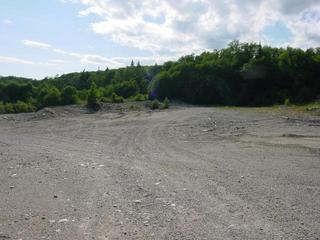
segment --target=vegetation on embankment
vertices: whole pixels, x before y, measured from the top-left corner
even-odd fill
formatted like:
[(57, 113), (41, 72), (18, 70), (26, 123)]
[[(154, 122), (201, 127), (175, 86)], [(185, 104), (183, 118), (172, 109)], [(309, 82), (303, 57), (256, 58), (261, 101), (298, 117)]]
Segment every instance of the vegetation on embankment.
[(72, 73), (52, 78), (46, 78), (40, 81), (23, 78), (11, 77), (0, 77), (0, 113), (11, 113), (33, 111), (48, 106), (63, 105), (87, 102), (89, 106), (95, 106), (100, 102), (122, 102), (129, 99), (139, 101), (158, 99), (179, 99), (190, 103), (199, 104), (229, 105), (236, 106), (269, 106), (277, 104), (304, 104), (319, 98), (320, 92), (320, 48), (306, 50), (291, 48), (275, 48), (253, 43), (240, 43), (234, 40), (227, 48), (210, 52), (205, 52), (198, 56), (192, 55), (185, 56), (176, 61), (167, 62), (162, 65), (144, 66), (132, 63), (129, 67), (117, 69), (107, 69), (103, 71)]

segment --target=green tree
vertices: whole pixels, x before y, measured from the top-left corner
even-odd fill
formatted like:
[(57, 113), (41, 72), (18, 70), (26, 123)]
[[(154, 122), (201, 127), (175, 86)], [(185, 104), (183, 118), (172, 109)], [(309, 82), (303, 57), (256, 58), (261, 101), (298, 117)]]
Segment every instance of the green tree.
[(88, 95), (87, 102), (87, 106), (90, 108), (97, 109), (99, 107), (98, 98), (98, 93), (97, 88), (95, 82), (92, 82)]

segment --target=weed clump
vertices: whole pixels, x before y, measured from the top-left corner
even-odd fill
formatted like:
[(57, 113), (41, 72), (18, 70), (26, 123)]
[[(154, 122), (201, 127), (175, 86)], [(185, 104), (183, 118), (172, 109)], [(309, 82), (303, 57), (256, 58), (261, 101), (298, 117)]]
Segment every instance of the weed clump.
[(123, 103), (124, 102), (124, 98), (122, 96), (118, 96), (117, 94), (113, 92), (111, 96), (111, 102), (114, 103)]
[(163, 102), (162, 107), (162, 109), (168, 109), (170, 105), (170, 102), (168, 98), (166, 97)]
[(159, 107), (160, 105), (158, 100), (156, 99), (152, 101), (149, 106), (151, 108), (149, 109), (156, 110), (154, 109), (159, 109)]

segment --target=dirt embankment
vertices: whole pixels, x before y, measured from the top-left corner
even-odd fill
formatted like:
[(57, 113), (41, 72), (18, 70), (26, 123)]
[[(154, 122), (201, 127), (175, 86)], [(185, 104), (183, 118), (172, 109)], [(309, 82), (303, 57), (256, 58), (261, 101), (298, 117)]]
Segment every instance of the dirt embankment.
[(45, 109), (37, 113), (0, 116), (0, 239), (149, 239), (320, 239), (320, 117), (295, 118), (269, 113), (176, 105), (165, 111), (150, 111), (139, 105), (132, 106), (110, 105), (95, 113), (89, 113), (86, 109), (74, 106)]

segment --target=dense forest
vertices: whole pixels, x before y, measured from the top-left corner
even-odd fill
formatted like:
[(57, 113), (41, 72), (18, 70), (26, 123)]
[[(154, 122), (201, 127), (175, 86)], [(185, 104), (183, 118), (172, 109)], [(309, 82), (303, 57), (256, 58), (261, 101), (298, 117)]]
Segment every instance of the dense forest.
[(264, 106), (276, 104), (283, 104), (284, 102), (303, 103), (319, 98), (320, 92), (320, 48), (304, 50), (295, 48), (276, 48), (253, 43), (241, 43), (237, 41), (233, 41), (224, 49), (205, 52), (198, 56), (190, 55), (182, 57), (177, 61), (166, 62), (162, 65), (142, 66), (133, 62), (128, 67), (117, 69), (108, 69), (91, 72), (70, 73), (52, 78), (46, 78), (40, 81), (30, 79), (14, 77), (0, 77), (0, 113), (9, 113), (33, 111), (48, 106), (63, 105), (87, 102), (89, 106), (93, 106), (99, 102), (121, 102), (126, 99), (140, 101), (150, 99), (163, 99), (167, 97), (171, 99), (178, 99), (188, 102), (198, 104), (247, 106)]

